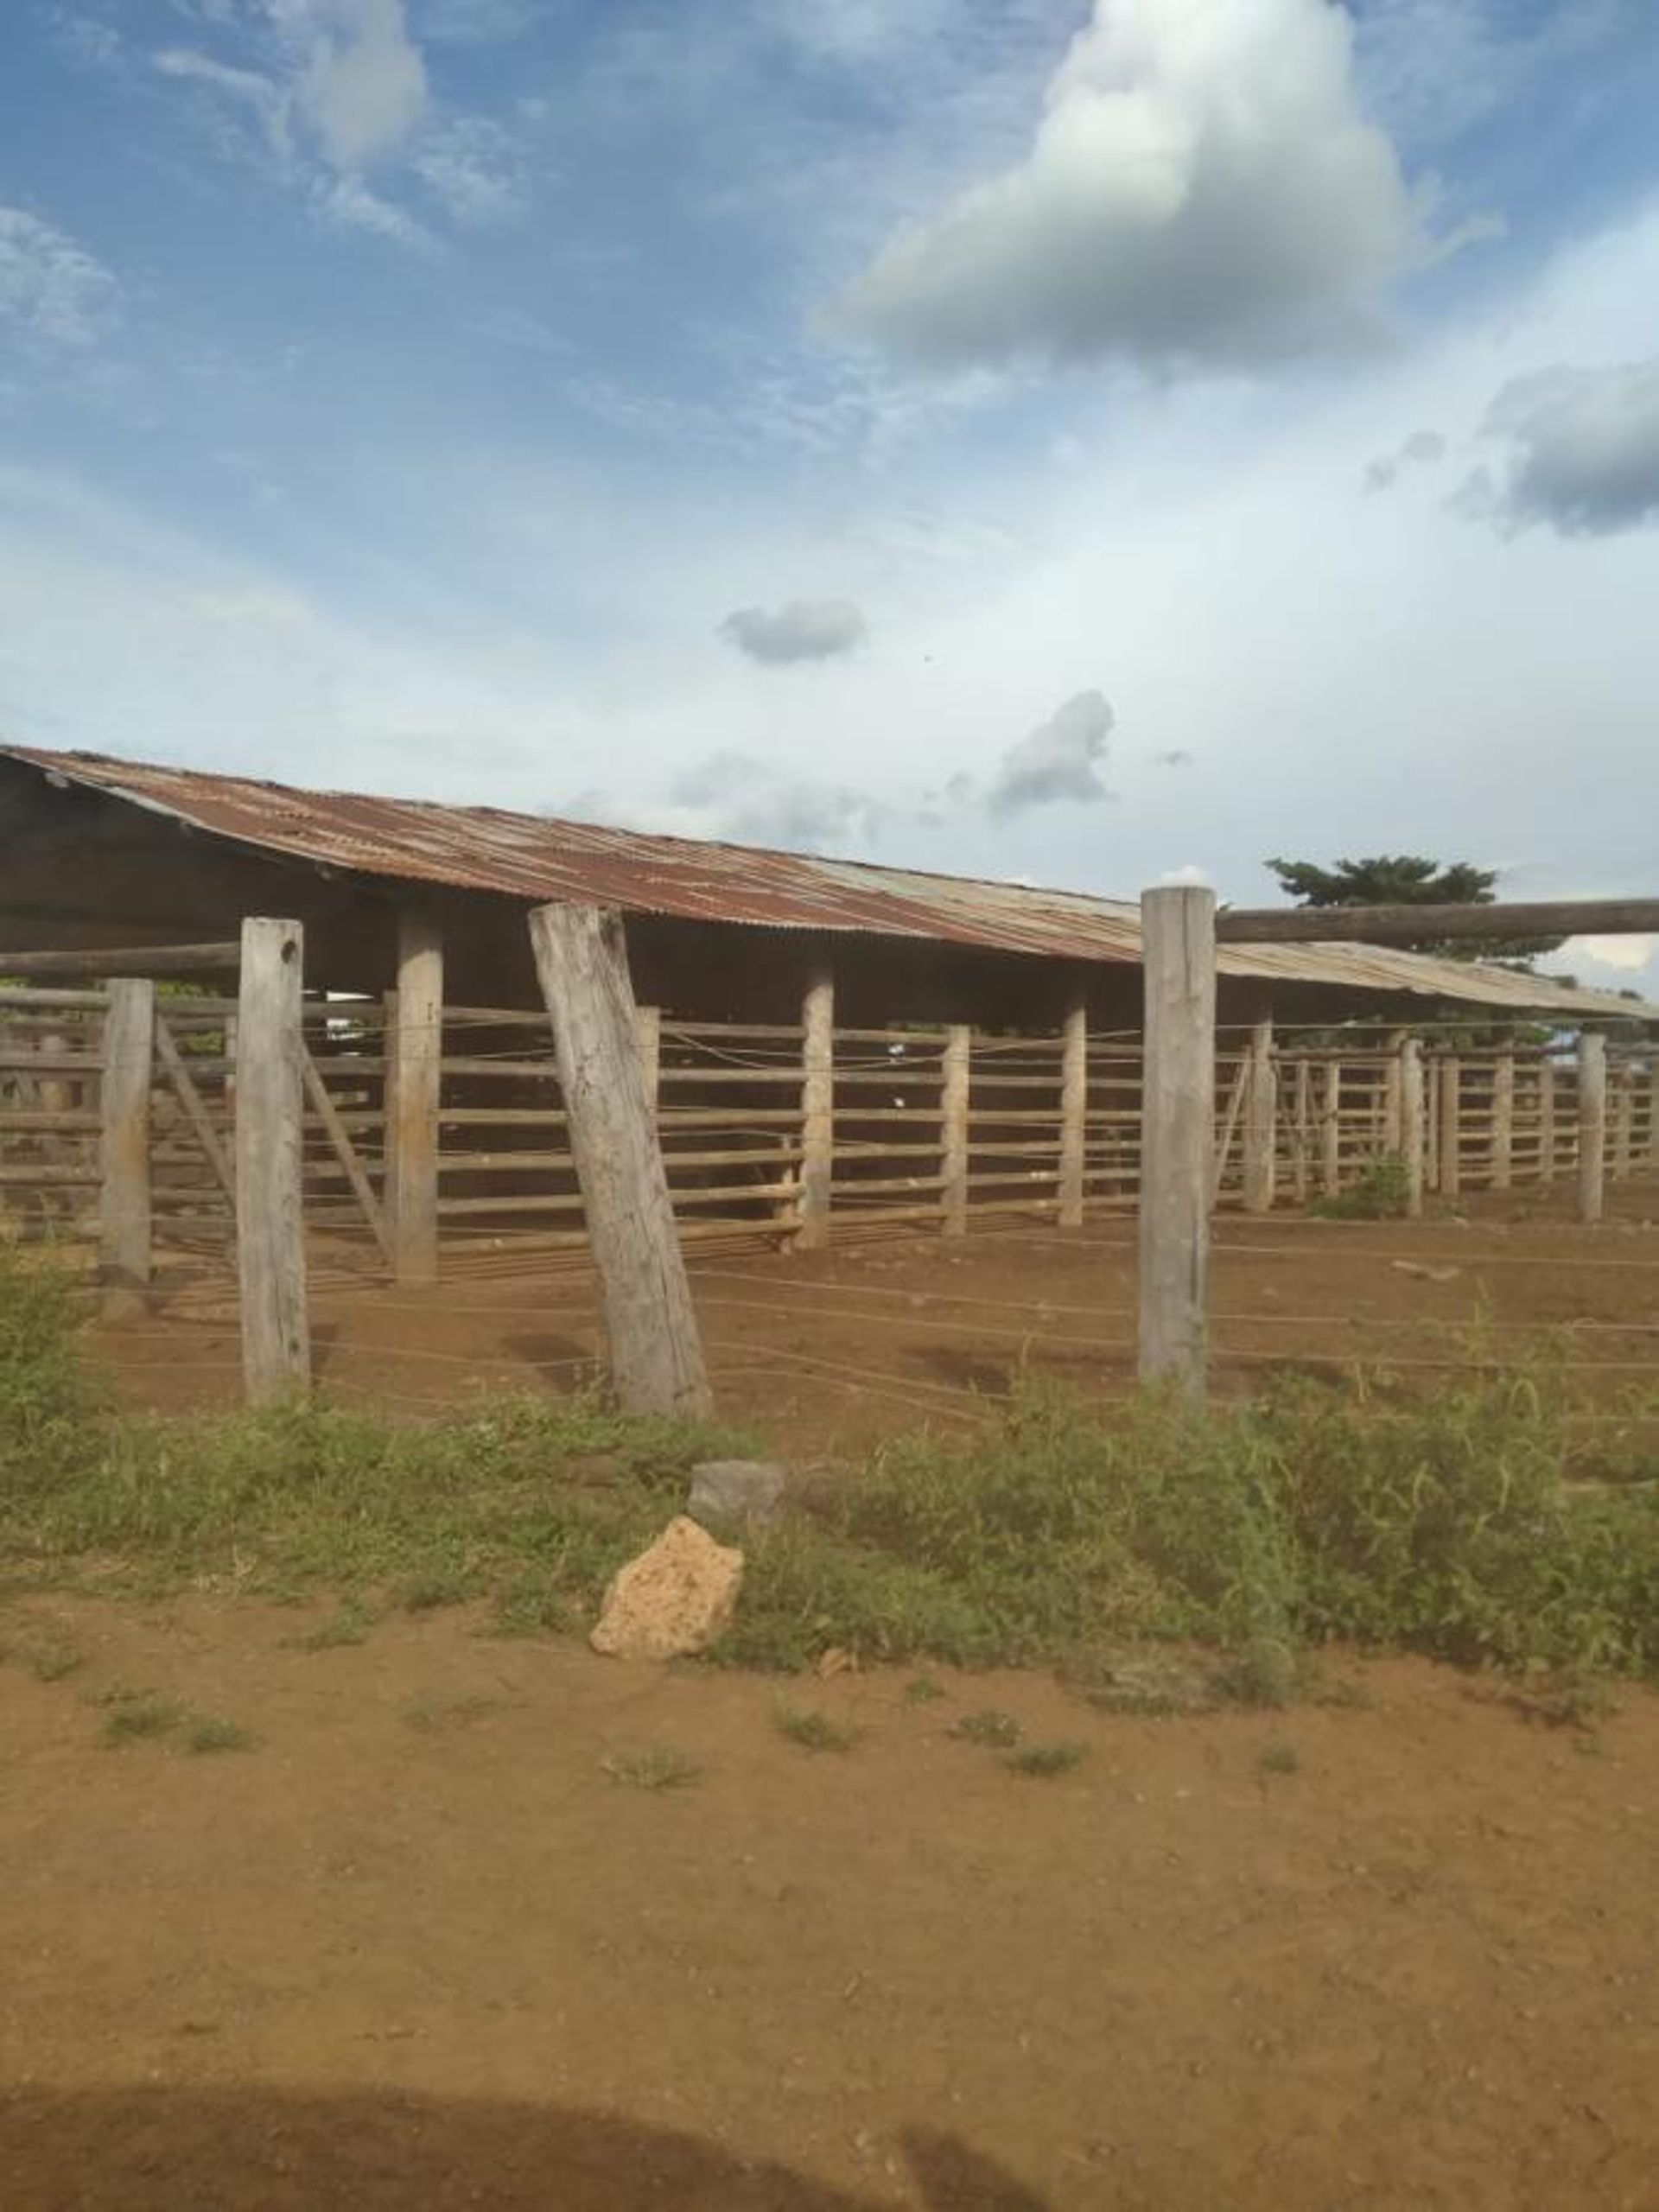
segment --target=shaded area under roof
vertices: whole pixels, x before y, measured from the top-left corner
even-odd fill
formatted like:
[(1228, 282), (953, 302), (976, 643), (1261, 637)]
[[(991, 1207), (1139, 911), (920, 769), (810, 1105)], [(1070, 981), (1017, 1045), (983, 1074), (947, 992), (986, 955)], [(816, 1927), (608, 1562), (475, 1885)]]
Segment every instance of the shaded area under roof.
[[(681, 919), (920, 939), (1047, 957), (1134, 965), (1141, 957), (1138, 906), (1092, 895), (646, 833), (493, 809), (321, 791), (78, 753), (2, 746), (0, 755), (265, 853), (385, 879), (543, 901), (590, 902)], [(1494, 967), (1335, 941), (1281, 946), (1222, 946), (1217, 961), (1223, 975), (1446, 1000), (1510, 1011), (1659, 1019), (1659, 1007)]]

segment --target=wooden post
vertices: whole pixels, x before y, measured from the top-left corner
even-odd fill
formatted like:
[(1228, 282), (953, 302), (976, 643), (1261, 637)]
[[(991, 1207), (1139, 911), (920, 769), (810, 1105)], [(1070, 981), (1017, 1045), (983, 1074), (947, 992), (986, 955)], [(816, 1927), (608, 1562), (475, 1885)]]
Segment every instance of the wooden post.
[(1609, 1165), (1612, 1181), (1628, 1180), (1631, 1171), (1634, 1103), (1634, 1090), (1629, 1063), (1621, 1059), (1611, 1067), (1609, 1073), (1611, 1131)]
[(1398, 1157), (1402, 1151), (1404, 1121), (1402, 1057), (1408, 1033), (1398, 1029), (1389, 1032), (1384, 1042), (1388, 1058), (1384, 1071), (1382, 1145), (1383, 1154)]
[(380, 1194), (383, 1213), (390, 1237), (398, 1213), (397, 1186), (397, 1156), (395, 1138), (397, 1123), (396, 1093), (397, 1077), (396, 1046), (398, 995), (395, 988), (382, 993), (381, 1056), (382, 1077), (381, 1173)]
[(436, 1280), (438, 1269), (437, 1195), (438, 1126), (442, 1058), (443, 950), (441, 929), (428, 912), (410, 906), (398, 913), (396, 1024), (388, 1035), (387, 1155), (392, 1201), (391, 1235), (395, 1277), (399, 1283), (429, 1283)]
[(1425, 1181), (1427, 1189), (1439, 1191), (1440, 1178), (1440, 1106), (1441, 1061), (1437, 1054), (1424, 1060), (1425, 1102), (1424, 1127)]
[(1457, 1054), (1447, 1054), (1440, 1063), (1439, 1105), (1440, 1128), (1439, 1148), (1440, 1190), (1444, 1197), (1457, 1197), (1460, 1192), (1461, 1065)]
[(1321, 1185), (1325, 1196), (1336, 1196), (1341, 1188), (1341, 1103), (1343, 1083), (1342, 1062), (1333, 1058), (1325, 1066), (1320, 1114)]
[(1245, 1211), (1261, 1213), (1271, 1211), (1275, 1192), (1276, 1108), (1277, 1077), (1274, 1057), (1274, 1029), (1270, 1017), (1254, 1024), (1249, 1042), (1249, 1077), (1244, 1105), (1243, 1202)]
[(1421, 1217), (1423, 1208), (1425, 1171), (1425, 1120), (1424, 1069), (1421, 1041), (1409, 1035), (1402, 1039), (1400, 1056), (1400, 1155), (1404, 1167), (1407, 1214), (1412, 1217)]
[(653, 1114), (646, 1094), (621, 914), (610, 907), (551, 905), (532, 910), (528, 925), (538, 976), (550, 1014), (569, 1140), (604, 1308), (613, 1388), (625, 1414), (698, 1416), (709, 1411), (711, 1397)]
[(1659, 1046), (1649, 1046), (1650, 1065), (1648, 1096), (1649, 1110), (1647, 1162), (1649, 1171), (1659, 1172)]
[(647, 1101), (654, 1111), (658, 1103), (659, 1087), (662, 1011), (657, 1007), (641, 1006), (636, 1008), (636, 1035), (641, 1070)]
[(1578, 1186), (1580, 1218), (1588, 1224), (1600, 1222), (1604, 1211), (1604, 1176), (1606, 1126), (1606, 1078), (1605, 1038), (1601, 1033), (1581, 1031), (1578, 1046)]
[(1088, 1026), (1086, 1004), (1080, 999), (1067, 1012), (1063, 1031), (1058, 1221), (1060, 1228), (1081, 1228), (1084, 1212), (1088, 1073)]
[(831, 1196), (834, 1168), (835, 988), (832, 975), (826, 971), (816, 976), (804, 996), (803, 1013), (802, 1158), (800, 1173), (798, 1247), (804, 1249), (820, 1249), (830, 1243)]
[(302, 1213), (303, 1131), (302, 1006), (303, 986), (303, 932), (298, 921), (251, 918), (244, 921), (238, 1003), (238, 1061), (234, 1140), (237, 1193), (237, 1244), (245, 1387), (250, 1403), (264, 1403), (309, 1384), (309, 1345)]
[(122, 979), (109, 982), (104, 1030), (104, 1067), (100, 1096), (100, 1255), (102, 1281), (108, 1289), (120, 1295), (147, 1287), (151, 1274), (151, 1206), (149, 1146), (149, 1109), (155, 1030), (155, 987), (151, 980)]
[(1298, 1205), (1305, 1205), (1308, 1198), (1310, 1182), (1311, 1087), (1310, 1066), (1305, 1053), (1296, 1057), (1293, 1113), (1293, 1158), (1294, 1196)]
[(1512, 1187), (1513, 1178), (1516, 1065), (1512, 1046), (1501, 1049), (1494, 1065), (1490, 1139), (1490, 1178), (1492, 1189), (1505, 1192)]
[(969, 1141), (969, 1114), (971, 1077), (972, 1029), (969, 1025), (953, 1024), (947, 1028), (942, 1063), (941, 1112), (941, 1157), (943, 1232), (947, 1236), (965, 1236), (968, 1229)]
[(1547, 1054), (1540, 1058), (1538, 1071), (1538, 1111), (1539, 1180), (1541, 1185), (1551, 1185), (1556, 1177), (1556, 1103), (1554, 1065)]
[(1141, 903), (1145, 1003), (1140, 1220), (1140, 1371), (1143, 1381), (1171, 1381), (1189, 1395), (1201, 1399), (1206, 1388), (1207, 1279), (1211, 1152), (1214, 1142), (1215, 1004), (1215, 897), (1207, 887), (1165, 887), (1144, 892)]

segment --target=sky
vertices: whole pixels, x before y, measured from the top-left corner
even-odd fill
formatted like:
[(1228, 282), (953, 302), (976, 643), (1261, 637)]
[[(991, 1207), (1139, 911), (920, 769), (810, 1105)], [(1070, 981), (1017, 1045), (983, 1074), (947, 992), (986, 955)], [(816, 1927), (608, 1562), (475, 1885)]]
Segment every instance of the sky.
[[(1135, 896), (1148, 882), (1199, 876), (1244, 904), (1274, 894), (1267, 861), (1408, 851), (1480, 862), (1517, 899), (1659, 891), (1652, 820), (1659, 733), (1659, 16), (1653, 0), (4, 0), (0, 9), (0, 734), (300, 783), (474, 802)], [(1624, 938), (1570, 947), (1580, 978), (1659, 995), (1659, 946)]]

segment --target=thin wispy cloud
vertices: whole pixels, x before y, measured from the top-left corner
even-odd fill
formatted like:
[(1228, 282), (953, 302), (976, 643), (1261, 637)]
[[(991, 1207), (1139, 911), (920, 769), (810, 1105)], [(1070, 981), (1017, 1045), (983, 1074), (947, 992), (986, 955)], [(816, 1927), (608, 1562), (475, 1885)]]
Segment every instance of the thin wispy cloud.
[(115, 276), (97, 257), (57, 226), (27, 209), (0, 206), (0, 322), (17, 342), (32, 348), (79, 350), (92, 347), (107, 327), (115, 308), (118, 289)]

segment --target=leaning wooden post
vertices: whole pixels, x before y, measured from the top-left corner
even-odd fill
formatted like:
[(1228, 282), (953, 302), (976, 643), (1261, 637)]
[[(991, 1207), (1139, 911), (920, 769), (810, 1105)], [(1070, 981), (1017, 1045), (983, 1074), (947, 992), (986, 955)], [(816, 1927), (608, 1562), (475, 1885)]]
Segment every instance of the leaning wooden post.
[(1439, 1108), (1440, 1126), (1439, 1147), (1440, 1190), (1443, 1196), (1455, 1197), (1460, 1194), (1461, 1139), (1461, 1063), (1456, 1053), (1448, 1053), (1440, 1063)]
[(1251, 1030), (1248, 1047), (1249, 1074), (1245, 1096), (1243, 1160), (1243, 1205), (1246, 1211), (1261, 1213), (1271, 1211), (1275, 1190), (1276, 1106), (1277, 1080), (1274, 1055), (1274, 1027), (1270, 1017), (1255, 1022)]
[(829, 1244), (834, 1167), (835, 988), (832, 974), (823, 970), (810, 982), (803, 1000), (802, 1157), (800, 1169), (798, 1249), (820, 1249)]
[(103, 1285), (118, 1300), (148, 1285), (151, 1274), (151, 1199), (149, 1146), (149, 1111), (155, 1032), (155, 986), (149, 980), (122, 979), (109, 982), (104, 1027), (103, 1073), (100, 1096), (100, 1260)]
[(1408, 1217), (1417, 1217), (1422, 1215), (1425, 1177), (1425, 1090), (1421, 1040), (1408, 1035), (1402, 1039), (1400, 1052), (1400, 1156), (1403, 1165)]
[(1086, 1003), (1081, 1000), (1067, 1012), (1063, 1033), (1058, 1202), (1058, 1223), (1061, 1228), (1080, 1228), (1084, 1220), (1085, 1184), (1087, 1093), (1088, 1090), (1088, 1027)]
[(387, 1147), (390, 1184), (396, 1206), (391, 1221), (395, 1277), (401, 1283), (431, 1283), (438, 1274), (437, 1203), (439, 1112), (442, 1058), (443, 951), (442, 931), (435, 919), (420, 907), (406, 907), (398, 913), (396, 1020), (388, 1035)]
[(1606, 1128), (1606, 1079), (1605, 1037), (1599, 1032), (1583, 1031), (1579, 1038), (1577, 1121), (1579, 1214), (1585, 1224), (1599, 1224), (1604, 1215), (1604, 1178)]
[(309, 1385), (309, 1343), (302, 1213), (303, 1135), (302, 1059), (303, 931), (298, 921), (251, 918), (243, 923), (238, 1007), (238, 1050), (235, 1129), (238, 1262), (245, 1388), (250, 1403), (264, 1403)]
[(1215, 896), (1208, 887), (1166, 887), (1143, 892), (1141, 906), (1145, 1001), (1140, 1218), (1140, 1373), (1145, 1381), (1169, 1380), (1193, 1398), (1203, 1398), (1206, 1386), (1209, 1211), (1214, 1131), (1215, 995)]
[(940, 1114), (942, 1232), (945, 1236), (963, 1237), (968, 1230), (972, 1028), (964, 1023), (948, 1026), (943, 1051)]
[(1512, 1046), (1501, 1050), (1494, 1065), (1490, 1140), (1490, 1181), (1493, 1190), (1509, 1191), (1513, 1182), (1516, 1065)]
[(1320, 1114), (1320, 1152), (1322, 1191), (1325, 1196), (1336, 1196), (1341, 1188), (1341, 1106), (1343, 1085), (1343, 1065), (1335, 1057), (1325, 1065)]
[(710, 1410), (711, 1397), (653, 1113), (646, 1091), (621, 914), (611, 907), (551, 905), (532, 910), (528, 925), (538, 976), (550, 1016), (572, 1153), (603, 1304), (613, 1388), (625, 1414), (698, 1416)]

